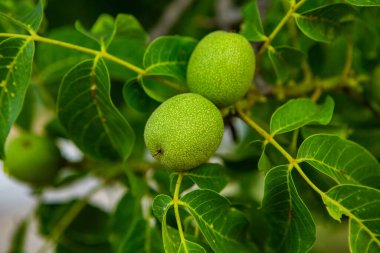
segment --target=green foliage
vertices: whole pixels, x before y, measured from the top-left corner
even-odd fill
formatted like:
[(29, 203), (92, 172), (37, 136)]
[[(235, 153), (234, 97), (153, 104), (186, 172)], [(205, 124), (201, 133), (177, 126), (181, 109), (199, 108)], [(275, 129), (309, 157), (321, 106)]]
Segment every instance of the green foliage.
[[(17, 178), (12, 168), (15, 163), (32, 180), (52, 175), (43, 185), (28, 182), (39, 202), (36, 210), (15, 228), (8, 252), (24, 252), (31, 219), (36, 219), (39, 234), (47, 240), (37, 252), (43, 253), (50, 247), (57, 253), (110, 252), (120, 253), (259, 252), (270, 253), (345, 252), (348, 248), (353, 253), (380, 252), (380, 144), (380, 44), (380, 2), (376, 0), (352, 0), (338, 1), (314, 0), (230, 1), (232, 6), (224, 6), (221, 1), (189, 1), (189, 6), (178, 6), (170, 2), (128, 1), (123, 5), (110, 1), (111, 6), (129, 6), (110, 13), (95, 12), (104, 9), (102, 1), (70, 1), (57, 13), (52, 2), (46, 6), (44, 0), (2, 0), (0, 4), (0, 155), (9, 174)], [(16, 150), (9, 153), (5, 148), (12, 144), (13, 134), (20, 135), (44, 135), (54, 141), (70, 141), (83, 153), (83, 157), (74, 162), (61, 157), (55, 145), (45, 146), (42, 153)], [(97, 177), (99, 184), (77, 199), (65, 199), (49, 203), (44, 197), (47, 189), (70, 189), (72, 184), (88, 177)], [(123, 189), (123, 195), (111, 209), (104, 210), (91, 201), (93, 194), (114, 184)], [(340, 227), (347, 228), (346, 242), (335, 241), (332, 235)], [(45, 156), (54, 161), (40, 170), (32, 163)], [(82, 11), (87, 4), (85, 13), (74, 23), (69, 6)], [(190, 91), (197, 92), (211, 100), (195, 94), (182, 94)], [(176, 20), (167, 19), (169, 12)], [(241, 17), (235, 15), (240, 7)], [(162, 9), (165, 16), (159, 19)], [(22, 156), (29, 156), (23, 163)]]

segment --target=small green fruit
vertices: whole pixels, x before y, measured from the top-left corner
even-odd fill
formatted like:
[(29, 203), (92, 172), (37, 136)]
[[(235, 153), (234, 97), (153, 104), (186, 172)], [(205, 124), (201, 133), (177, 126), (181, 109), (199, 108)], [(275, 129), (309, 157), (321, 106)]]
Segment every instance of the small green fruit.
[(215, 105), (205, 98), (200, 95), (191, 93), (185, 93), (173, 97), (167, 100), (156, 109), (149, 118), (145, 127), (144, 137), (147, 147), (155, 159), (157, 160), (165, 167), (173, 170), (180, 171), (192, 169), (205, 162), (213, 155), (220, 144), (223, 136), (224, 128), (222, 115)]
[(23, 134), (13, 139), (6, 145), (5, 152), (6, 157), (4, 161), (4, 167), (7, 173), (17, 179), (31, 184), (35, 186), (42, 186), (51, 183), (55, 177), (59, 168), (59, 165), (61, 158), (59, 150), (56, 146), (50, 139), (43, 137), (30, 134)]
[(252, 84), (255, 67), (255, 58), (253, 50), (248, 41), (242, 36), (238, 34), (221, 31), (217, 31), (211, 33), (203, 38), (198, 44), (191, 55), (188, 65), (187, 74), (187, 83), (191, 92), (200, 94), (207, 98), (220, 107), (226, 107), (236, 102), (244, 96)]

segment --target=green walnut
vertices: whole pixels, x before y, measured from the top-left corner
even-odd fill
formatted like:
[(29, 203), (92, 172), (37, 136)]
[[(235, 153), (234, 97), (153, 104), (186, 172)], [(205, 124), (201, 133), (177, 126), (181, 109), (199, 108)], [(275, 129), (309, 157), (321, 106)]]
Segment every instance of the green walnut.
[(222, 115), (216, 106), (211, 102), (200, 95), (191, 93), (186, 93), (172, 97), (161, 104), (151, 115), (146, 124), (144, 132), (144, 137), (146, 145), (153, 157), (161, 163), (166, 168), (177, 171), (182, 171), (192, 169), (205, 162), (215, 153), (221, 142), (224, 131), (224, 125)]
[(215, 31), (206, 36), (198, 43), (191, 56), (188, 64), (187, 73), (187, 81), (188, 87), (191, 92), (200, 94), (211, 101), (219, 107), (226, 107), (236, 102), (244, 96), (252, 84), (255, 67), (255, 56), (251, 45), (244, 37), (238, 34), (221, 31)]
[(51, 183), (54, 179), (58, 171), (61, 159), (59, 150), (52, 140), (48, 139), (48, 138), (31, 134), (23, 134), (11, 140), (5, 147), (5, 154), (4, 167), (7, 174), (19, 180), (30, 184), (34, 186), (42, 186)]

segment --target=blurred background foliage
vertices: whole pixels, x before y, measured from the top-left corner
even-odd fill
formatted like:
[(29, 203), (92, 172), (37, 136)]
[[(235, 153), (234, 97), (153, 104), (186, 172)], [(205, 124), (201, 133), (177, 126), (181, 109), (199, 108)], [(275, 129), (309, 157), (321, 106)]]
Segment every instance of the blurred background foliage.
[[(101, 14), (107, 13), (115, 17), (120, 13), (133, 14), (150, 36), (150, 41), (159, 36), (168, 34), (188, 36), (199, 39), (209, 32), (220, 29), (238, 32), (243, 21), (242, 10), (249, 1), (244, 0), (81, 0), (47, 0), (45, 11), (46, 18), (40, 33), (43, 37), (49, 34), (60, 38), (72, 33), (75, 22), (79, 20), (84, 28), (90, 28)], [(354, 44), (352, 72), (361, 82), (351, 88), (345, 87), (326, 92), (322, 97), (329, 95), (335, 99), (335, 111), (332, 123), (327, 127), (315, 126), (304, 127), (296, 137), (299, 143), (310, 134), (323, 132), (333, 133), (352, 140), (364, 146), (380, 160), (380, 49), (379, 45), (380, 23), (380, 8), (359, 8), (358, 15), (362, 19), (349, 27)], [(268, 234), (262, 214), (256, 210), (260, 205), (262, 193), (262, 174), (256, 168), (262, 153), (260, 145), (252, 144), (252, 140), (260, 139), (257, 133), (242, 126), (240, 120), (231, 120), (228, 131), (238, 129), (235, 139), (228, 136), (227, 144), (220, 156), (224, 161), (233, 185), (237, 185), (238, 191), (230, 196), (232, 203), (244, 210), (252, 223), (248, 234), (259, 249), (263, 249)], [(341, 36), (329, 44), (314, 42), (297, 30), (293, 20), (273, 40), (273, 46), (289, 45), (302, 50), (314, 79), (332, 78), (340, 74), (346, 62), (347, 37)], [(318, 234), (316, 245), (312, 252), (348, 252), (347, 243), (347, 226), (345, 222), (339, 224), (329, 219), (320, 198), (311, 191), (302, 180), (295, 180), (297, 187), (303, 189), (300, 193), (308, 206), (314, 210)], [(267, 55), (262, 58), (260, 70), (256, 75), (255, 83), (259, 93), (265, 97), (263, 103), (259, 102), (252, 108), (253, 118), (265, 126), (276, 108), (283, 103), (288, 94), (271, 93), (277, 84), (276, 73)], [(137, 134), (137, 141), (132, 157), (136, 157), (137, 162), (143, 157), (145, 148), (141, 134), (149, 113), (139, 113), (126, 106), (122, 94), (122, 90), (126, 75), (115, 70), (121, 76), (112, 81), (112, 100), (126, 116)], [(258, 2), (265, 33), (269, 34), (279, 22), (286, 12), (288, 0), (263, 0)], [(107, 248), (111, 246), (104, 242), (104, 234), (90, 235), (95, 231), (110, 231), (107, 214), (92, 206), (88, 206), (83, 210), (90, 218), (99, 217), (99, 223), (93, 224), (95, 230), (80, 231), (96, 238), (86, 245), (84, 252), (94, 252), (94, 245)], [(32, 85), (18, 124), (23, 128), (30, 127), (32, 109), (36, 98), (48, 103), (48, 99), (36, 86)], [(63, 204), (42, 204), (39, 210), (41, 219), (49, 219), (41, 223), (46, 226), (52, 223), (52, 213), (57, 216), (57, 207), (66, 208), (73, 202)], [(300, 66), (294, 67), (290, 64), (289, 76), (285, 80), (290, 89), (297, 90), (297, 82), (304, 78), (304, 72)], [(0, 0), (0, 12), (12, 12), (18, 5), (33, 6), (34, 0)], [(75, 235), (69, 231), (79, 231), (84, 226), (79, 218), (85, 219), (87, 215), (81, 214), (72, 225), (63, 239), (68, 245), (78, 243), (71, 236)], [(153, 177), (158, 183), (158, 192), (169, 192), (166, 172), (158, 171)], [(340, 3), (345, 1), (313, 0), (305, 3), (299, 11), (307, 10), (335, 2)], [(57, 122), (54, 118), (47, 126), (46, 131), (54, 136), (65, 137)], [(52, 76), (47, 89), (54, 101), (61, 76)], [(79, 33), (67, 39), (89, 47), (95, 47), (94, 43)], [(269, 162), (280, 163), (281, 158), (276, 150), (267, 147), (266, 151)], [(130, 174), (128, 184), (135, 185), (137, 193), (142, 186), (138, 184), (144, 176), (137, 173), (136, 177)], [(43, 55), (46, 49), (41, 44), (35, 68), (48, 64)], [(321, 175), (309, 171), (308, 176), (330, 188), (329, 182)], [(293, 136), (287, 133), (279, 138), (279, 142), (286, 147), (291, 143)], [(13, 30), (6, 21), (0, 20), (0, 30)], [(56, 252), (73, 252), (60, 243)], [(126, 195), (123, 200), (133, 202), (132, 197)], [(257, 51), (262, 43), (252, 43)], [(141, 64), (142, 59), (132, 59), (137, 65)], [(49, 233), (49, 227), (44, 227), (42, 233)], [(142, 57), (143, 53), (142, 49), (137, 56)], [(304, 95), (296, 93), (288, 97)], [(38, 83), (38, 76), (32, 80)], [(105, 252), (98, 248), (96, 252)], [(84, 57), (79, 55), (78, 61)], [(58, 216), (63, 213), (60, 209)], [(60, 56), (65, 57), (68, 53)]]

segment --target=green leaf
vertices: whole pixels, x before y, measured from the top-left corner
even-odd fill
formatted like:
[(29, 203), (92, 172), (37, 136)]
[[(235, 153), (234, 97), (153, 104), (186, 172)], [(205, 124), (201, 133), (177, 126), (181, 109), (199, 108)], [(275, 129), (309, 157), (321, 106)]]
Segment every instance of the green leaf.
[(262, 146), (262, 152), (259, 159), (258, 164), (258, 169), (266, 173), (267, 172), (271, 169), (272, 165), (270, 160), (268, 156), (265, 151), (267, 146), (268, 145), (264, 144)]
[(337, 37), (344, 31), (345, 25), (354, 19), (357, 14), (355, 9), (351, 6), (346, 4), (332, 4), (321, 7), (305, 12), (301, 14), (294, 14), (295, 20), (298, 27), (306, 36), (316, 41), (325, 42), (327, 43), (333, 41)]
[(173, 205), (172, 198), (167, 195), (161, 194), (156, 196), (154, 200), (152, 209), (154, 214), (162, 223), (162, 234), (165, 252), (170, 253), (184, 253), (189, 252), (202, 253), (206, 252), (203, 247), (198, 244), (191, 241), (185, 239), (185, 243), (182, 242), (179, 234), (178, 230), (175, 229), (167, 225), (167, 215), (168, 211)]
[(258, 42), (259, 41), (264, 41), (268, 38), (265, 35), (260, 16), (259, 10), (257, 4), (257, 0), (252, 0), (244, 7), (242, 12), (243, 12), (244, 21), (241, 25), (240, 29), (240, 33), (244, 36), (249, 40)]
[(147, 35), (141, 25), (132, 15), (124, 14), (120, 14), (114, 19), (111, 15), (107, 14), (102, 14), (95, 22), (90, 31), (88, 31), (83, 27), (79, 21), (76, 22), (75, 26), (78, 31), (90, 38), (94, 40), (106, 48), (110, 45), (113, 40), (118, 37), (130, 38), (130, 39), (143, 41), (145, 43), (147, 40)]
[(162, 102), (171, 96), (186, 90), (186, 76), (187, 64), (191, 54), (196, 44), (196, 40), (190, 37), (172, 36), (161, 36), (149, 45), (144, 55), (144, 66), (148, 74), (140, 79), (147, 94), (157, 101)]
[(268, 54), (274, 68), (277, 76), (280, 81), (283, 82), (287, 80), (289, 76), (289, 72), (290, 72), (292, 68), (299, 68), (305, 58), (305, 54), (301, 51), (295, 48), (286, 46), (272, 47), (272, 45), (269, 49)]
[(350, 229), (349, 236), (350, 248), (352, 253), (370, 253), (380, 252), (380, 192), (379, 190), (363, 186), (349, 185), (338, 185), (329, 190), (323, 198), (323, 199), (330, 214), (333, 218), (339, 220), (343, 214), (349, 217), (350, 221)]
[[(151, 227), (147, 220), (143, 219), (138, 219), (135, 225), (129, 229), (130, 231), (125, 238), (121, 241), (121, 245), (117, 252), (120, 253), (148, 253), (153, 252), (157, 253), (164, 252), (162, 245), (162, 241), (160, 237), (159, 233), (156, 227)], [(132, 217), (128, 217), (129, 219)]]
[(102, 59), (97, 59), (83, 61), (69, 71), (65, 76), (62, 82), (58, 97), (58, 116), (68, 135), (81, 150), (88, 155), (94, 158), (103, 159), (127, 158), (131, 151), (134, 143), (135, 138), (133, 130), (125, 119), (115, 107), (112, 102), (110, 96), (110, 83), (107, 69)]
[(0, 158), (4, 158), (4, 144), (7, 137), (12, 126), (16, 120), (22, 108), (24, 99), (30, 82), (32, 68), (32, 64), (34, 52), (34, 44), (32, 40), (28, 40), (17, 38), (4, 39), (0, 44)]
[(101, 14), (95, 22), (90, 31), (86, 30), (78, 19), (75, 24), (75, 27), (77, 31), (78, 31), (89, 38), (92, 39), (101, 45), (108, 45), (109, 41), (112, 40), (113, 35), (114, 31), (114, 20), (112, 16), (108, 14)]
[(131, 79), (124, 85), (123, 90), (123, 95), (124, 99), (127, 103), (130, 106), (134, 109), (142, 113), (153, 112), (154, 109), (158, 107), (159, 103), (147, 95), (142, 87), (137, 80), (138, 79)]
[[(183, 179), (181, 183), (179, 192), (182, 192), (188, 189), (194, 185), (194, 182), (188, 177), (183, 177)], [(176, 185), (178, 178), (178, 173), (174, 172), (172, 173), (171, 173), (169, 177), (170, 177), (170, 193), (174, 195)]]
[(312, 247), (316, 238), (316, 230), (314, 222), (310, 212), (300, 197), (291, 176), (291, 172), (287, 166), (279, 166), (270, 170), (266, 175), (265, 182), (264, 197), (262, 203), (262, 207), (270, 227), (271, 231), (271, 237), (269, 243), (270, 247), (276, 252), (282, 252), (297, 253), (308, 252)]
[(229, 201), (217, 193), (207, 189), (201, 189), (190, 192), (181, 198), (181, 205), (185, 207), (195, 219), (202, 233), (209, 244), (214, 251), (222, 253), (225, 252), (248, 252), (242, 243), (245, 238), (245, 230), (248, 224), (246, 217), (242, 213), (235, 209), (230, 207)]
[(136, 197), (135, 197), (128, 191), (119, 201), (114, 212), (111, 217), (110, 222), (111, 230), (110, 241), (115, 249), (118, 249), (122, 243), (124, 239), (136, 225), (137, 221), (142, 218), (142, 214), (141, 205)]
[(320, 124), (325, 125), (329, 123), (332, 117), (334, 108), (334, 102), (331, 97), (327, 97), (325, 101), (322, 105), (318, 105), (314, 103), (311, 99), (305, 98), (294, 99), (290, 100), (285, 104), (278, 108), (273, 114), (270, 121), (270, 131), (272, 135), (280, 134), (292, 131), (301, 127), (312, 123), (316, 123)]
[[(96, 253), (105, 252), (111, 252), (111, 246), (108, 240), (110, 234), (109, 217), (108, 213), (92, 205), (88, 204), (80, 210), (80, 211), (64, 232), (60, 237), (58, 242), (56, 252), (63, 252), (82, 253), (92, 252)], [(52, 232), (57, 230), (57, 225), (62, 223), (62, 219), (73, 206), (78, 203), (77, 200), (61, 203), (43, 203), (39, 206), (38, 210), (40, 230), (43, 234), (50, 236)]]
[[(110, 54), (118, 57), (134, 65), (139, 67), (143, 67), (143, 58), (146, 44), (148, 39), (148, 35), (136, 18), (130, 15), (124, 14), (119, 14), (116, 18), (114, 29), (114, 33), (112, 39), (109, 43), (107, 50)], [(118, 79), (124, 82), (132, 78), (136, 78), (136, 73), (129, 70), (124, 67), (117, 64), (111, 61), (107, 61), (107, 65), (109, 69), (112, 78)]]
[(66, 229), (64, 234), (65, 240), (69, 240), (73, 242), (90, 245), (99, 244), (108, 244), (108, 238), (110, 233), (109, 218), (109, 214), (99, 208), (92, 205), (88, 203), (80, 212)]
[(143, 253), (154, 252), (163, 252), (162, 241), (156, 226), (149, 224), (149, 221), (144, 218), (142, 210), (141, 199), (134, 196), (128, 191), (122, 198), (117, 205), (117, 207), (114, 213), (111, 217), (111, 223), (112, 233), (110, 237), (110, 242), (113, 244), (114, 252), (125, 253), (135, 253), (139, 252)]
[(4, 13), (0, 12), (0, 18), (3, 18), (24, 29), (27, 31), (32, 31), (36, 32), (38, 31), (43, 19), (43, 3), (42, 5), (43, 0), (38, 0), (36, 5), (32, 6), (27, 4), (20, 4), (13, 13)]
[(164, 243), (165, 251), (167, 253), (206, 253), (205, 249), (200, 245), (187, 239), (186, 238), (184, 244), (181, 240), (178, 230), (175, 229), (166, 224), (166, 217), (163, 221), (162, 226), (162, 234)]
[(349, 3), (353, 5), (360, 6), (380, 6), (380, 0), (345, 0)]
[(334, 135), (328, 135), (318, 134), (309, 137), (302, 143), (298, 151), (297, 158), (298, 162), (306, 162), (321, 172), (330, 177), (338, 183), (343, 184), (361, 184), (376, 187), (380, 187), (380, 165), (374, 156), (365, 149), (359, 145), (351, 141), (346, 140)]
[(24, 99), (23, 106), (19, 114), (15, 123), (16, 124), (24, 130), (26, 131), (30, 131), (32, 129), (36, 106), (36, 96), (35, 87), (32, 86), (34, 85), (29, 85)]
[[(45, 43), (37, 43), (36, 58), (36, 64), (39, 79), (44, 86), (50, 90), (60, 82), (65, 73), (66, 73), (79, 62), (89, 58), (88, 54), (82, 53), (74, 50)], [(53, 30), (45, 36), (48, 38), (66, 42), (88, 48), (95, 49), (97, 44), (72, 28), (70, 27), (64, 27)], [(57, 91), (51, 93), (55, 96), (57, 95)]]
[(189, 177), (193, 182), (203, 189), (209, 189), (218, 192), (224, 188), (228, 182), (228, 178), (226, 174), (226, 170), (224, 166), (217, 164), (205, 163), (207, 164), (203, 164), (192, 170), (184, 173), (184, 175)]
[(172, 198), (170, 196), (162, 194), (158, 194), (154, 199), (152, 207), (153, 213), (155, 216), (156, 217), (162, 222), (166, 214), (169, 209), (173, 204), (172, 202)]
[(12, 236), (11, 244), (10, 249), (6, 252), (9, 253), (21, 253), (25, 252), (24, 246), (25, 244), (26, 235), (28, 226), (28, 221), (29, 220), (25, 219), (18, 224), (16, 229)]

